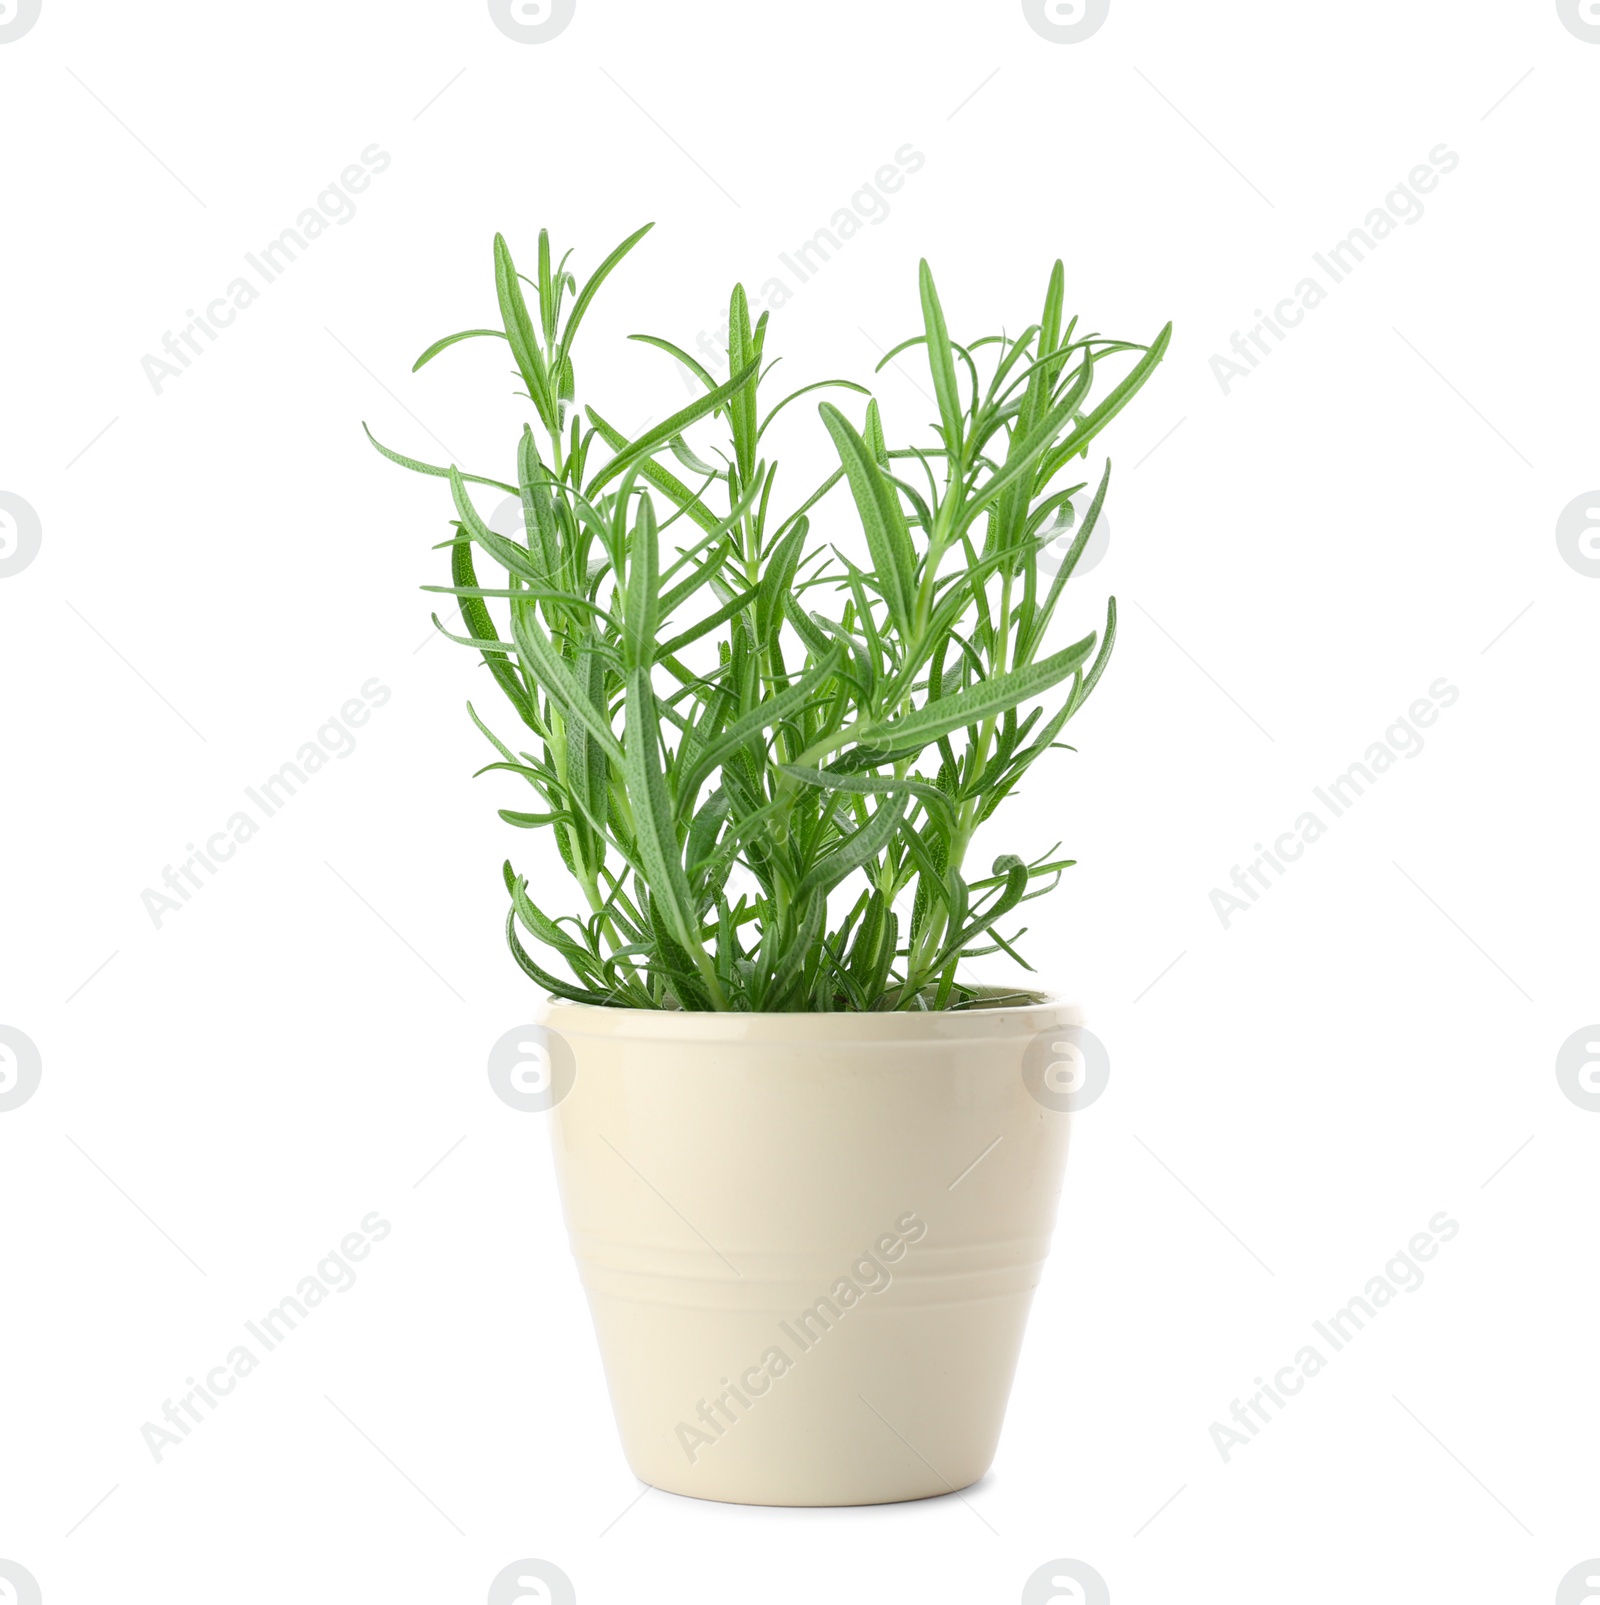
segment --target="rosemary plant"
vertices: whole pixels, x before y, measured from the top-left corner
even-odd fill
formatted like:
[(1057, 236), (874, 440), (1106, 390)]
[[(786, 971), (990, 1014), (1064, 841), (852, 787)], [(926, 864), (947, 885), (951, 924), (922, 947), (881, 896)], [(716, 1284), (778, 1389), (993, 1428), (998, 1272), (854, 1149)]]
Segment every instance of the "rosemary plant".
[[(568, 913), (505, 863), (508, 943), (523, 972), (553, 994), (597, 1005), (700, 1010), (807, 1011), (960, 1008), (983, 996), (957, 973), (962, 959), (1001, 950), (1027, 968), (1001, 924), (1024, 902), (1054, 888), (1071, 859), (1005, 853), (974, 879), (965, 862), (974, 834), (1049, 749), (1101, 678), (1116, 635), (1114, 598), (1102, 633), (1052, 648), (1048, 629), (1105, 501), (1110, 463), (1096, 486), (1059, 483), (1150, 376), (1168, 346), (1170, 324), (1146, 347), (1082, 332), (1064, 316), (1064, 267), (1055, 263), (1039, 320), (1017, 335), (953, 340), (927, 263), (920, 268), (922, 330), (885, 356), (923, 346), (940, 415), (928, 442), (891, 447), (871, 396), (856, 421), (829, 401), (818, 408), (840, 466), (790, 510), (779, 513), (763, 437), (783, 407), (826, 384), (869, 395), (849, 380), (807, 385), (766, 406), (768, 316), (752, 324), (742, 286), (730, 295), (726, 381), (666, 338), (634, 335), (684, 364), (705, 393), (633, 440), (591, 404), (577, 408), (572, 345), (598, 290), (650, 227), (623, 241), (581, 286), (541, 231), (536, 280), (518, 274), (503, 237), (493, 243), (500, 327), (464, 330), (428, 347), (416, 368), (469, 337), (506, 340), (532, 414), (517, 443), (515, 484), (421, 462), (372, 442), (402, 467), (448, 479), (454, 505), (450, 584), (424, 587), (457, 599), (465, 634), (439, 629), (480, 656), (522, 728), (506, 742), (467, 706), (497, 757), (483, 769), (516, 777), (533, 792), (534, 808), (499, 810), (507, 825), (551, 831), (584, 905)], [(487, 526), (472, 487), (519, 495), (526, 534), (510, 539)], [(813, 540), (826, 501), (829, 517), (854, 518), (862, 541)], [(1100, 363), (1123, 352), (1137, 356), (1101, 399), (1090, 401)], [(1072, 545), (1052, 575), (1039, 560), (1079, 511)]]

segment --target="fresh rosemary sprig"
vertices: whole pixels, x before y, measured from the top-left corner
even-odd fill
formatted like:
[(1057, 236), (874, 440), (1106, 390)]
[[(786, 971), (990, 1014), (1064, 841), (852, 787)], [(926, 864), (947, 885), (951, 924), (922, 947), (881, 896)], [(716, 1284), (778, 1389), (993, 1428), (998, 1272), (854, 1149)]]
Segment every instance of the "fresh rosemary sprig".
[[(554, 994), (598, 1005), (699, 1010), (814, 1011), (962, 1008), (985, 995), (957, 977), (962, 959), (1000, 950), (1027, 967), (999, 925), (1022, 903), (1054, 888), (1073, 859), (1005, 854), (970, 881), (964, 863), (974, 834), (1051, 746), (1102, 676), (1116, 633), (1114, 598), (1102, 633), (1051, 650), (1045, 641), (1064, 588), (1092, 533), (1110, 482), (1057, 484), (1147, 380), (1168, 347), (1170, 324), (1146, 347), (1082, 332), (1064, 316), (1064, 268), (1055, 263), (1039, 321), (1017, 335), (953, 341), (927, 264), (920, 271), (922, 331), (886, 355), (923, 346), (940, 414), (929, 443), (890, 448), (871, 393), (848, 380), (806, 386), (765, 407), (767, 314), (752, 325), (742, 287), (729, 300), (727, 381), (666, 338), (635, 335), (685, 365), (705, 393), (632, 440), (590, 404), (578, 411), (571, 346), (595, 293), (649, 229), (622, 242), (581, 286), (540, 232), (537, 279), (523, 280), (502, 237), (493, 244), (500, 327), (466, 330), (429, 346), (416, 368), (468, 337), (506, 340), (531, 411), (517, 446), (515, 484), (426, 464), (374, 443), (393, 462), (449, 481), (454, 507), (450, 584), (425, 587), (458, 599), (465, 634), (439, 629), (479, 654), (523, 727), (509, 744), (468, 711), (498, 755), (484, 770), (519, 776), (538, 806), (499, 812), (508, 825), (551, 830), (585, 904), (582, 913), (548, 913), (507, 861), (507, 942), (524, 973)], [(829, 400), (818, 409), (841, 466), (786, 514), (774, 510), (775, 462), (760, 454), (767, 429), (782, 407), (825, 384), (869, 395), (860, 426)], [(519, 495), (526, 529), (520, 540), (493, 532), (473, 501), (473, 485)], [(823, 505), (842, 522), (852, 504), (861, 539), (821, 545), (811, 538)], [(1041, 571), (1040, 556), (1086, 498), (1073, 543), (1052, 576)], [(1135, 360), (1099, 400), (1091, 400), (1101, 362), (1127, 352)], [(721, 446), (689, 442), (720, 423)], [(551, 953), (566, 964), (571, 980), (545, 968)], [(479, 582), (482, 559), (504, 574)]]

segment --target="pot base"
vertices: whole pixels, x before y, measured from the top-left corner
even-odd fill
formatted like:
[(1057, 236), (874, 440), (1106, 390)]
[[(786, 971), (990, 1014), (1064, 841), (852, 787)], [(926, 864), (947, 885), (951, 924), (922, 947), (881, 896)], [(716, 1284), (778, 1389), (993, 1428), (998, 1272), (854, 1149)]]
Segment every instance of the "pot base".
[[(916, 1502), (961, 1494), (983, 1481), (986, 1472), (970, 1482), (954, 1488), (939, 1488), (931, 1492), (918, 1493), (888, 1494), (868, 1498), (848, 1499), (830, 1497), (805, 1499), (762, 1499), (732, 1495), (715, 1496), (681, 1487), (665, 1486), (659, 1483), (648, 1483), (650, 1487), (674, 1496), (692, 1498), (703, 1502), (728, 1504), (759, 1508), (867, 1508), (893, 1503)], [(649, 1479), (639, 1478), (642, 1483)]]

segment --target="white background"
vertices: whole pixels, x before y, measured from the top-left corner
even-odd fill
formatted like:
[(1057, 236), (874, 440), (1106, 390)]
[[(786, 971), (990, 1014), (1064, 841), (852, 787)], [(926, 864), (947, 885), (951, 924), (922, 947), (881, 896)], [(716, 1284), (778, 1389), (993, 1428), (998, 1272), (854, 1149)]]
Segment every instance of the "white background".
[[(4, 839), (0, 1021), (38, 1045), (42, 1084), (0, 1119), (0, 1556), (29, 1569), (47, 1601), (484, 1600), (491, 1577), (522, 1556), (561, 1566), (582, 1601), (1010, 1601), (1056, 1556), (1093, 1565), (1119, 1605), (1140, 1601), (1543, 1601), (1600, 1543), (1596, 1159), (1600, 1119), (1561, 1093), (1557, 1049), (1597, 1018), (1594, 686), (1600, 585), (1557, 551), (1557, 515), (1596, 485), (1596, 45), (1564, 26), (1555, 5), (1125, 1), (1082, 43), (1042, 38), (1016, 5), (579, 1), (571, 27), (542, 45), (506, 38), (483, 7), (45, 4), (34, 28), (0, 47), (0, 486), (38, 511), (40, 554), (0, 584)], [(868, 370), (916, 321), (916, 260), (931, 258), (958, 338), (1030, 321), (1056, 255), (1087, 324), (1136, 340), (1175, 320), (1170, 358), (1111, 433), (1110, 555), (1079, 582), (1067, 627), (1093, 628), (1110, 590), (1124, 618), (1116, 660), (1057, 761), (1004, 816), (993, 850), (1065, 847), (1081, 864), (1034, 915), (1029, 951), (1109, 1046), (1110, 1089), (1078, 1122), (1061, 1218), (993, 1474), (963, 1497), (861, 1511), (760, 1511), (643, 1494), (623, 1463), (554, 1192), (543, 1123), (493, 1096), (485, 1055), (533, 1002), (502, 946), (500, 858), (527, 854), (461, 705), (483, 682), (464, 651), (426, 637), (447, 493), (372, 453), (359, 426), (416, 455), (504, 475), (522, 414), (491, 341), (407, 371), (431, 339), (494, 319), (490, 238), (502, 229), (530, 268), (542, 224), (584, 269), (644, 219), (658, 228), (607, 288), (579, 346), (579, 384), (635, 428), (686, 396), (671, 362), (622, 336), (709, 330), (735, 276), (755, 289), (908, 142), (926, 163), (772, 321), (792, 382)], [(158, 1466), (139, 1431), (375, 1209), (394, 1229), (336, 1294)], [(1443, 1209), (1461, 1230), (1406, 1293), (1226, 1465), (1207, 1431)], [(1224, 929), (1208, 898), (1442, 676), (1460, 699), (1271, 891)], [(358, 737), (158, 930), (140, 898), (374, 676), (393, 693)], [(333, 226), (159, 396), (140, 363), (375, 142), (393, 161)], [(1209, 364), (1443, 142), (1460, 165), (1229, 395)], [(906, 430), (931, 412), (910, 359), (880, 389)], [(816, 417), (797, 406), (783, 449), (808, 462)]]

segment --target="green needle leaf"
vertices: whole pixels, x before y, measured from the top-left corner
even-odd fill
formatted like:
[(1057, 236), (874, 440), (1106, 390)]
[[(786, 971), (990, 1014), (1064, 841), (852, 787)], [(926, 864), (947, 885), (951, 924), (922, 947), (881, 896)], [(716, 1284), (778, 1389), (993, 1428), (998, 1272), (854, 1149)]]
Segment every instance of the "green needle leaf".
[(488, 329), (473, 329), (460, 332), (444, 338), (431, 345), (418, 357), (413, 365), (412, 371), (416, 372), (434, 357), (447, 348), (461, 341), (476, 337), (486, 337), (507, 338), (503, 331)]
[(912, 598), (916, 564), (908, 530), (895, 491), (880, 470), (870, 448), (840, 411), (829, 403), (819, 405), (820, 414), (833, 439), (853, 495), (873, 561), (876, 578), (888, 604), (891, 617), (902, 633), (911, 634), (913, 607)]
[(949, 694), (906, 715), (853, 729), (848, 734), (859, 744), (902, 749), (916, 741), (924, 744), (952, 731), (1001, 713), (1049, 689), (1075, 671), (1091, 654), (1097, 637), (1092, 633), (1070, 647), (1019, 670), (998, 674), (962, 691)]

